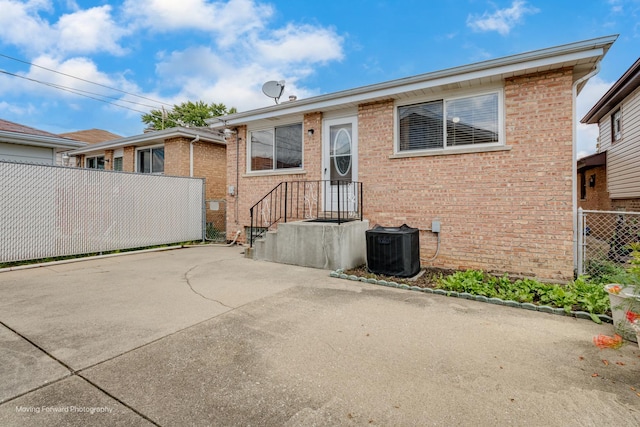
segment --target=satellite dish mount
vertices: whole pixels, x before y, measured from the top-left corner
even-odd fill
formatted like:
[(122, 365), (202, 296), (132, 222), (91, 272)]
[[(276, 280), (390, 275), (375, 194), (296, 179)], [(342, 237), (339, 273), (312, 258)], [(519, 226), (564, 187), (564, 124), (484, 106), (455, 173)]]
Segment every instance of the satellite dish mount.
[(284, 90), (285, 84), (285, 80), (279, 81), (269, 81), (265, 83), (262, 87), (263, 93), (267, 96), (274, 99), (276, 104), (277, 104)]

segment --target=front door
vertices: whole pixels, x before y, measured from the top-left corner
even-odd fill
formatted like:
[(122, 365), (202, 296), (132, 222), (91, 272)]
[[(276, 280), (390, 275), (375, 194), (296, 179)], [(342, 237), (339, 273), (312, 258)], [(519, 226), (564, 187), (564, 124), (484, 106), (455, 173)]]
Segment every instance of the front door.
[(357, 181), (357, 140), (357, 117), (348, 117), (346, 118), (324, 120), (323, 126), (323, 179), (329, 183), (325, 187), (324, 202), (324, 212), (341, 212), (341, 216), (346, 213), (350, 216), (355, 216), (357, 209), (357, 186), (352, 183)]

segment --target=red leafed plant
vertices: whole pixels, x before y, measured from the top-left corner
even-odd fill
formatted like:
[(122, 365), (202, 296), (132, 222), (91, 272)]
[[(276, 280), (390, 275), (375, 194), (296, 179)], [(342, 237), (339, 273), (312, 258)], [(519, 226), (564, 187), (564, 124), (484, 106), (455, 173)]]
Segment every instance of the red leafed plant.
[(592, 339), (596, 346), (601, 349), (609, 348), (616, 349), (623, 345), (623, 340), (621, 336), (616, 333), (613, 337), (601, 334), (600, 334)]

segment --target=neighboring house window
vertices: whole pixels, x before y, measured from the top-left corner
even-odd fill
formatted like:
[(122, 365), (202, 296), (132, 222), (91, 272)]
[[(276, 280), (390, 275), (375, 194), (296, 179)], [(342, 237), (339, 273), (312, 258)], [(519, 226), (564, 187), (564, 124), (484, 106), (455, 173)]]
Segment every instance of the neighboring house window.
[(85, 160), (85, 167), (87, 168), (100, 169), (104, 169), (104, 166), (105, 160), (104, 156), (95, 156), (91, 157), (87, 157)]
[(499, 144), (499, 93), (491, 93), (482, 95), (440, 100), (398, 107), (399, 129), (399, 152), (405, 151), (437, 149), (467, 145), (488, 144)]
[(298, 123), (265, 130), (253, 131), (250, 134), (250, 157), (251, 161), (250, 168), (251, 171), (263, 171), (296, 168), (302, 168), (302, 124)]
[(585, 201), (586, 197), (587, 188), (586, 181), (586, 176), (584, 171), (580, 172), (580, 199)]
[(116, 171), (123, 171), (123, 157), (114, 157), (113, 162), (113, 170)]
[(140, 149), (137, 150), (137, 172), (142, 173), (164, 173), (164, 147), (160, 146), (161, 147), (152, 147)]
[(621, 131), (621, 110), (619, 109), (612, 114), (611, 119), (611, 128), (612, 142), (615, 142), (621, 139), (622, 136)]

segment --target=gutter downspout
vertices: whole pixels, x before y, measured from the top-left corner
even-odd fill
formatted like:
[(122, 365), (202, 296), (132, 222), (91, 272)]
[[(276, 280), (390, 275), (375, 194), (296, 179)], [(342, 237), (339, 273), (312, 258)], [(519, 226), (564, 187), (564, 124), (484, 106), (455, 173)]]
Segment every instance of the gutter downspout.
[(578, 226), (577, 189), (577, 126), (576, 110), (577, 88), (580, 83), (589, 79), (599, 73), (601, 67), (600, 64), (600, 60), (596, 64), (595, 69), (586, 75), (574, 82), (572, 86), (572, 120), (573, 124), (572, 149), (572, 196), (573, 226), (573, 262), (574, 270), (576, 275), (580, 273), (577, 269), (578, 265), (578, 232), (581, 232)]
[(200, 136), (196, 135), (194, 139), (190, 142), (190, 177), (194, 177), (194, 160), (193, 147), (193, 143), (197, 142), (200, 140)]

